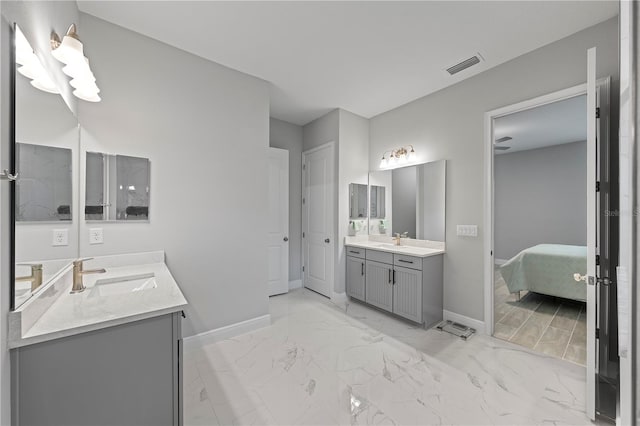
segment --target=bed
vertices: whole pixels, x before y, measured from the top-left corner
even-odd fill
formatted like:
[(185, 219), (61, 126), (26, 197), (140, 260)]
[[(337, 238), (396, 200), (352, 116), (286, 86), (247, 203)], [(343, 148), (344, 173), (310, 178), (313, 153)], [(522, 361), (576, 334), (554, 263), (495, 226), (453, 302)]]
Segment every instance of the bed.
[(541, 244), (523, 250), (500, 267), (500, 271), (511, 293), (516, 293), (523, 290), (580, 301), (586, 301), (586, 281), (577, 282), (574, 278), (574, 273), (586, 274), (586, 262), (587, 250), (586, 246), (580, 246), (553, 244)]

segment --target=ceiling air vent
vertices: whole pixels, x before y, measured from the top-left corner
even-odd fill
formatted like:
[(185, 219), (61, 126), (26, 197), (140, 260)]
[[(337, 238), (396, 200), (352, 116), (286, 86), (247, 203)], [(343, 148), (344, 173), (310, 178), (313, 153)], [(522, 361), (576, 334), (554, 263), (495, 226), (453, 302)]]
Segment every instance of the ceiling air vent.
[(448, 68), (446, 70), (451, 76), (462, 71), (481, 62), (481, 55), (477, 54), (464, 60), (459, 63)]
[(509, 149), (512, 147), (504, 146), (494, 146), (494, 150), (504, 151)]
[(507, 141), (512, 140), (512, 137), (508, 136), (506, 136), (495, 140), (495, 143), (502, 143)]

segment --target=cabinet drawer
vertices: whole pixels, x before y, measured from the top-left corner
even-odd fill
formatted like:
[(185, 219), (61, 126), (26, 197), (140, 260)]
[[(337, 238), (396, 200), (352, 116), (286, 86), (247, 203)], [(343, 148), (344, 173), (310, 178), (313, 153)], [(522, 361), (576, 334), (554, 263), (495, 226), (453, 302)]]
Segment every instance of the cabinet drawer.
[(369, 260), (389, 264), (393, 264), (393, 254), (391, 253), (380, 251), (368, 249), (366, 251), (366, 259)]
[(364, 259), (365, 257), (365, 249), (356, 247), (346, 246), (346, 252), (347, 256), (350, 256), (359, 258)]
[(422, 270), (422, 258), (418, 257), (405, 255), (401, 254), (393, 254), (394, 266), (399, 266), (413, 269)]

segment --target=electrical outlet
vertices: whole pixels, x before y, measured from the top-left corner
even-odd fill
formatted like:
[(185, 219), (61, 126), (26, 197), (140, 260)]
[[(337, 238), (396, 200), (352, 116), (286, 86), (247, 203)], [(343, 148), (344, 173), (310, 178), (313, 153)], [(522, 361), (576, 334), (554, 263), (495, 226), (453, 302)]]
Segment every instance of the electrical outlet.
[(52, 232), (52, 246), (68, 246), (68, 230), (66, 229), (54, 229)]
[(89, 231), (89, 244), (103, 244), (103, 228), (90, 228)]
[(478, 235), (478, 229), (477, 225), (457, 225), (457, 236), (466, 237), (477, 237)]

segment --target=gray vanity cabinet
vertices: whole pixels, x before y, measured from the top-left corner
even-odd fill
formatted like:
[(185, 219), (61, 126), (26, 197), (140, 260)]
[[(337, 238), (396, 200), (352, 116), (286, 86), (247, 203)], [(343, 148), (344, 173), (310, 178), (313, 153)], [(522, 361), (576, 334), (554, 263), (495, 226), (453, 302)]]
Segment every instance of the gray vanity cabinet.
[(366, 260), (366, 292), (365, 302), (384, 310), (392, 312), (393, 308), (393, 265), (370, 260)]
[(403, 267), (395, 266), (395, 281), (393, 287), (393, 312), (396, 314), (418, 323), (422, 323), (422, 271)]
[(12, 369), (12, 425), (154, 425), (182, 425), (182, 384), (181, 313), (177, 312), (17, 348), (11, 351)]
[(346, 290), (348, 295), (376, 307), (420, 324), (428, 328), (441, 321), (443, 314), (443, 258), (441, 254), (424, 257), (412, 256), (398, 253), (347, 246), (347, 261)]
[(346, 271), (347, 275), (346, 280), (347, 289), (347, 294), (352, 297), (365, 302), (365, 259), (352, 256), (347, 256), (346, 267)]

